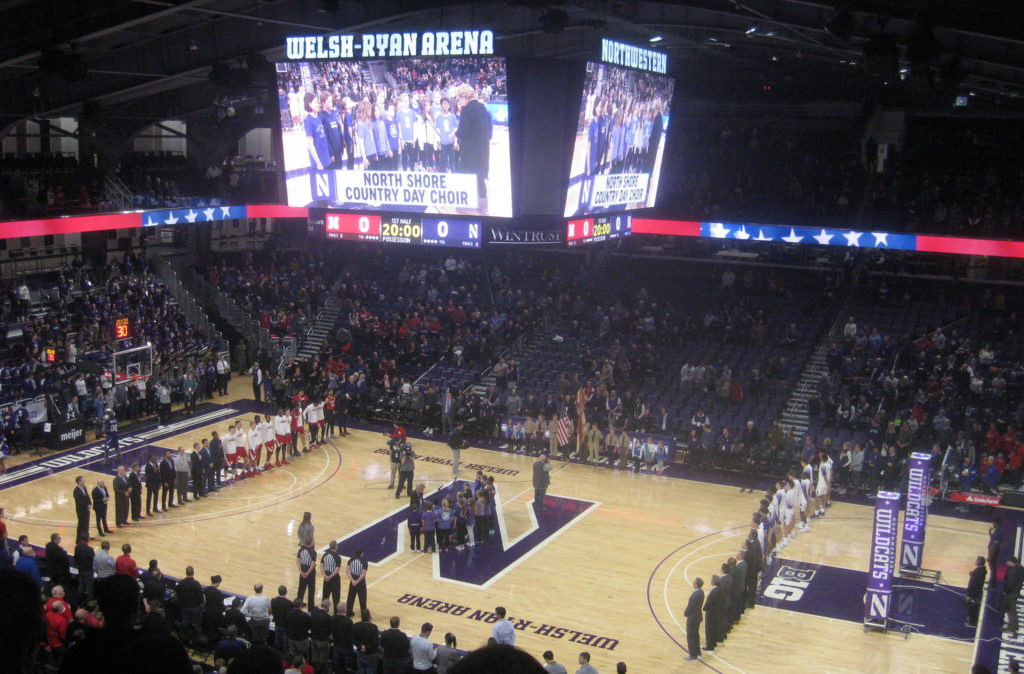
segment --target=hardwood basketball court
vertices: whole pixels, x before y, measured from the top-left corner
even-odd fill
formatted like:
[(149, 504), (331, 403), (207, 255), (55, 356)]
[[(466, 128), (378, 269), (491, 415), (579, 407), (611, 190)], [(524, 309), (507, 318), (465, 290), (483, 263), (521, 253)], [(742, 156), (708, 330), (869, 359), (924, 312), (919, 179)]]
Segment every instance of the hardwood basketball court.
[[(926, 672), (970, 670), (973, 646), (968, 634), (933, 636), (926, 625), (909, 636), (868, 633), (849, 616), (864, 612), (861, 605), (788, 610), (762, 604), (747, 613), (722, 646), (699, 662), (686, 662), (683, 610), (693, 577), (709, 578), (729, 555), (736, 555), (760, 495), (741, 494), (733, 487), (554, 461), (548, 501), (557, 505), (538, 520), (531, 514), (533, 458), (485, 449), (463, 450), (463, 478), (472, 480), (477, 466), (496, 479), (503, 523), (501, 543), (438, 555), (410, 553), (402, 522), (407, 501), (387, 489), (388, 463), (380, 433), (352, 429), (352, 433), (267, 474), (226, 487), (205, 499), (108, 535), (113, 553), (128, 541), (141, 568), (154, 557), (166, 575), (180, 578), (191, 564), (202, 583), (220, 573), (223, 590), (245, 595), (260, 581), (272, 597), (279, 583), (297, 591), (296, 529), (304, 511), (312, 511), (318, 548), (340, 539), (343, 551), (359, 544), (382, 561), (369, 569), (369, 606), (378, 625), (398, 614), (406, 631), (414, 634), (422, 622), (432, 622), (436, 640), (453, 631), (463, 648), (477, 647), (490, 636), (493, 607), (503, 605), (520, 628), (516, 644), (538, 657), (548, 648), (573, 672), (578, 652), (589, 651), (599, 672), (612, 672), (620, 659), (634, 672), (770, 672), (806, 665), (820, 672)], [(855, 596), (857, 573), (866, 572), (872, 523), (870, 507), (837, 502), (824, 519), (814, 520), (811, 533), (801, 534), (778, 556), (816, 572), (822, 597)], [(10, 535), (29, 534), (31, 543), (42, 544), (57, 530), (70, 550), (75, 528), (73, 476), (83, 473), (90, 488), (100, 476), (112, 481), (99, 457), (18, 478), (13, 460), (0, 501), (6, 510)], [(925, 564), (943, 571), (943, 582), (962, 587), (987, 538), (984, 523), (934, 516), (929, 519)], [(228, 397), (215, 400), (216, 423), (156, 431), (127, 450), (125, 460), (142, 462), (150, 450), (175, 449), (227, 428), (229, 421), (253, 417), (244, 378), (235, 378)], [(451, 483), (450, 449), (441, 442), (413, 439), (418, 458), (414, 483), (425, 482), (428, 494)], [(924, 589), (939, 600), (957, 588)], [(962, 624), (963, 612), (945, 618)]]

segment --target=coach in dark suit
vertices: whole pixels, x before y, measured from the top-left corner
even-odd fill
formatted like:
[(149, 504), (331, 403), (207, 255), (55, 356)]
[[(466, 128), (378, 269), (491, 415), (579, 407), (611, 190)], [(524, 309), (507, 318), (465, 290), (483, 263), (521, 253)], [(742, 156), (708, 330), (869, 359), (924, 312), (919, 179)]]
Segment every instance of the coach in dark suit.
[(727, 563), (722, 563), (721, 568), (722, 574), (718, 585), (722, 593), (721, 603), (719, 607), (719, 611), (716, 635), (718, 643), (724, 641), (731, 630), (732, 624), (730, 609), (732, 604), (733, 588), (733, 578), (730, 574), (730, 569)]
[(77, 521), (77, 525), (76, 540), (89, 539), (89, 528), (91, 499), (83, 476), (77, 476), (75, 480), (76, 484), (73, 494), (76, 509)]
[(694, 590), (691, 595), (684, 613), (686, 620), (687, 646), (689, 653), (688, 660), (694, 660), (701, 657), (699, 630), (703, 617), (703, 608), (705, 596), (703, 590), (703, 579), (698, 577), (693, 584)]
[(138, 463), (132, 465), (127, 477), (129, 489), (129, 496), (131, 507), (131, 516), (133, 521), (137, 522), (145, 518), (141, 515), (142, 503), (142, 483), (140, 475)]
[(168, 507), (177, 507), (174, 503), (174, 495), (176, 475), (172, 458), (172, 454), (170, 450), (166, 450), (164, 456), (159, 465), (161, 489), (161, 505), (164, 512), (168, 511)]
[(194, 443), (193, 450), (190, 456), (192, 483), (193, 497), (197, 500), (205, 494), (203, 490), (204, 482), (204, 463), (197, 443)]
[(208, 481), (212, 489), (222, 487), (222, 473), (224, 472), (225, 458), (223, 443), (217, 432), (213, 430), (209, 448), (212, 461), (212, 476)]
[(130, 497), (130, 489), (128, 479), (123, 465), (118, 467), (118, 473), (113, 482), (113, 487), (115, 495), (115, 524), (119, 528), (128, 524)]
[(987, 572), (986, 567), (986, 558), (980, 555), (976, 559), (976, 567), (970, 572), (969, 581), (964, 599), (965, 604), (968, 612), (967, 625), (972, 628), (976, 627), (979, 615)]
[(151, 455), (145, 466), (144, 471), (146, 494), (146, 516), (152, 516), (153, 511), (159, 512), (159, 496), (161, 484), (161, 476), (159, 466), (155, 455)]
[(98, 480), (96, 486), (92, 491), (92, 508), (95, 514), (96, 524), (100, 536), (104, 537), (106, 533), (112, 533), (107, 522), (107, 506), (109, 499), (109, 492), (103, 480)]
[(715, 647), (720, 639), (719, 625), (725, 594), (720, 584), (721, 580), (719, 576), (712, 575), (712, 588), (707, 595), (704, 604), (706, 643), (705, 650), (713, 653)]
[(746, 603), (748, 608), (753, 608), (756, 601), (758, 576), (761, 569), (762, 561), (762, 549), (755, 529), (751, 529), (749, 533), (744, 554), (744, 558), (746, 562)]
[(71, 564), (71, 558), (60, 544), (62, 540), (60, 534), (54, 533), (45, 547), (46, 564), (52, 585), (61, 585), (65, 590), (69, 599), (72, 604), (77, 586), (71, 587), (72, 578), (70, 570)]
[(739, 621), (746, 608), (746, 591), (747, 569), (747, 564), (741, 549), (741, 555), (732, 571), (734, 581), (733, 596), (734, 600), (732, 609), (734, 623)]

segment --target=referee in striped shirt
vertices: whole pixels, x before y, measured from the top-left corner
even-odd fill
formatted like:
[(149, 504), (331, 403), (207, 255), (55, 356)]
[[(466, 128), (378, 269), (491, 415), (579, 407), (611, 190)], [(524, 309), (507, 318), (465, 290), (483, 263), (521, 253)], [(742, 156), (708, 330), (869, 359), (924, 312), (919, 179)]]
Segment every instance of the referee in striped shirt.
[(349, 582), (348, 594), (346, 603), (349, 617), (354, 616), (354, 598), (358, 595), (360, 606), (360, 615), (366, 611), (367, 596), (366, 577), (367, 565), (363, 557), (363, 548), (357, 548), (354, 554), (349, 560), (346, 567), (346, 572)]
[(337, 541), (330, 541), (328, 552), (325, 552), (321, 559), (321, 569), (323, 573), (322, 600), (330, 599), (332, 607), (336, 607), (340, 601), (340, 578), (341, 558), (337, 551)]
[(311, 545), (303, 545), (299, 549), (296, 560), (300, 575), (296, 601), (302, 600), (304, 592), (307, 592), (309, 601), (305, 603), (310, 606), (315, 605), (314, 599), (315, 597), (316, 565), (317, 553)]

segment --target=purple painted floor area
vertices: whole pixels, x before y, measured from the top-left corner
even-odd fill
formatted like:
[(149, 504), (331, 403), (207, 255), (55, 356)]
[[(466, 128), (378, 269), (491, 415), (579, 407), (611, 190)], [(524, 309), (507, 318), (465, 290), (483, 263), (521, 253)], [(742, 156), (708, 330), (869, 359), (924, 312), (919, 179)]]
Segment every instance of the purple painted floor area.
[[(548, 495), (545, 500), (543, 512), (537, 513), (538, 528), (520, 539), (506, 549), (502, 542), (499, 528), (504, 524), (498, 520), (495, 526), (496, 530), (487, 542), (474, 547), (440, 553), (439, 565), (442, 578), (479, 585), (484, 585), (497, 575), (515, 564), (554, 536), (596, 504), (592, 502)], [(516, 503), (505, 507), (517, 507)]]
[[(864, 619), (864, 597), (868, 576), (867, 572), (777, 558), (768, 569), (758, 603), (767, 606), (830, 618), (859, 623)], [(965, 641), (973, 641), (974, 630), (964, 625), (966, 615), (961, 598), (964, 588), (900, 578), (895, 578), (893, 586), (892, 618), (912, 625), (911, 632)]]

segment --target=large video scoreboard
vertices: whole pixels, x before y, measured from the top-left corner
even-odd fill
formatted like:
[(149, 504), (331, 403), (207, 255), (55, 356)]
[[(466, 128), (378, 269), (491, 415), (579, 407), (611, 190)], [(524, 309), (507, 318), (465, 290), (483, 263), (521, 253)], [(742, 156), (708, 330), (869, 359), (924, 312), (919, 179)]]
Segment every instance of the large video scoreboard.
[(340, 213), (326, 212), (324, 219), (324, 231), (328, 239), (351, 241), (364, 241), (416, 245), (447, 247), (481, 248), (481, 221), (430, 217)]
[(570, 247), (617, 239), (631, 235), (632, 229), (631, 215), (626, 214), (618, 214), (614, 215), (604, 215), (567, 221), (566, 243)]

